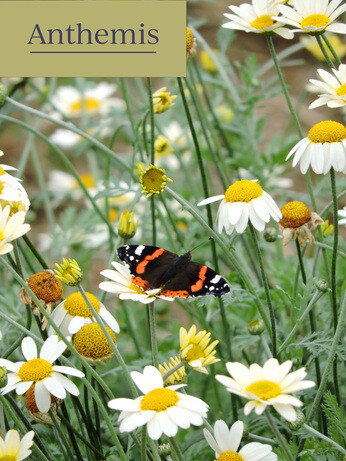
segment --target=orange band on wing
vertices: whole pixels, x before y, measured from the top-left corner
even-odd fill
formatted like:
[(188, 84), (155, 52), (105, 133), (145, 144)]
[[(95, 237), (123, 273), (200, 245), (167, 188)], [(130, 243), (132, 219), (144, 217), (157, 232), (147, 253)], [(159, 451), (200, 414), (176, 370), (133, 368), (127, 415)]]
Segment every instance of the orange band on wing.
[(191, 291), (194, 292), (201, 290), (203, 287), (203, 282), (204, 282), (206, 278), (207, 266), (202, 266), (199, 272), (199, 278), (197, 282), (193, 285), (191, 287)]
[(140, 277), (132, 277), (132, 283), (137, 286), (141, 288), (145, 291), (149, 288), (150, 288), (148, 281), (144, 280)]
[(165, 290), (160, 293), (160, 296), (164, 296), (173, 298), (178, 297), (182, 297), (186, 298), (191, 296), (190, 295), (186, 290), (180, 290), (176, 291), (170, 290)]
[(150, 261), (155, 259), (165, 253), (165, 250), (162, 248), (160, 248), (157, 250), (151, 255), (146, 256), (143, 261), (138, 264), (136, 268), (136, 272), (139, 274), (143, 274), (147, 265)]

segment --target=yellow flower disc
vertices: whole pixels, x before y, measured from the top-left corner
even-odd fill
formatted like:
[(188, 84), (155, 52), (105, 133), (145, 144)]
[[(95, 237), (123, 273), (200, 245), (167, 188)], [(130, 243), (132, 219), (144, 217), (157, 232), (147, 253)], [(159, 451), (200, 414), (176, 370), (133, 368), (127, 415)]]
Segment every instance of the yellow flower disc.
[[(65, 299), (64, 303), (64, 307), (67, 312), (72, 316), (80, 316), (86, 318), (91, 318), (92, 314), (85, 300), (80, 292), (77, 292), (70, 295)], [(87, 292), (86, 294), (91, 304), (97, 313), (99, 312), (100, 308), (100, 303), (98, 299), (92, 294)]]
[(306, 30), (311, 26), (319, 28), (326, 26), (330, 21), (330, 18), (323, 14), (312, 14), (303, 19), (301, 23), (302, 28)]
[(185, 361), (190, 362), (197, 360), (203, 357), (204, 358), (205, 358), (205, 354), (203, 349), (198, 345), (193, 345), (188, 351), (185, 356), (184, 359)]
[(329, 143), (342, 142), (346, 137), (346, 128), (340, 123), (333, 121), (323, 121), (313, 126), (310, 130), (308, 136), (309, 140), (315, 143)]
[(307, 223), (311, 220), (311, 212), (309, 208), (303, 203), (298, 201), (293, 201), (288, 203), (281, 208), (282, 216), (283, 216), (280, 222), (281, 226), (285, 228), (297, 228)]
[(39, 358), (33, 359), (26, 362), (21, 366), (18, 372), (19, 378), (23, 381), (32, 381), (37, 382), (42, 380), (46, 378), (51, 375), (53, 366), (46, 360)]
[(186, 52), (188, 53), (191, 49), (193, 45), (194, 39), (194, 38), (190, 29), (187, 26), (186, 31)]
[(273, 20), (270, 15), (263, 15), (259, 17), (251, 23), (251, 27), (261, 30), (272, 26), (277, 22)]
[[(74, 346), (79, 353), (84, 357), (94, 360), (98, 360), (110, 357), (113, 353), (112, 349), (106, 337), (102, 331), (100, 326), (96, 323), (91, 323), (83, 326), (76, 334), (74, 340)], [(111, 337), (114, 343), (116, 343), (116, 338), (114, 332), (110, 328), (106, 326), (107, 331)]]
[(176, 405), (179, 400), (179, 398), (176, 392), (171, 389), (161, 388), (159, 389), (155, 389), (146, 394), (143, 398), (140, 405), (142, 411), (149, 410), (159, 412), (164, 411), (168, 408)]
[(247, 180), (240, 180), (231, 185), (227, 190), (225, 194), (225, 202), (249, 202), (261, 196), (263, 192), (261, 186), (257, 183), (253, 181)]
[(344, 84), (340, 86), (336, 91), (337, 95), (340, 96), (345, 96), (346, 94), (346, 84)]
[(232, 451), (225, 451), (227, 452), (223, 452), (217, 459), (217, 461), (243, 461), (243, 457), (240, 455)]
[(47, 271), (42, 271), (32, 275), (27, 282), (30, 289), (32, 290), (39, 300), (45, 301), (46, 303), (59, 301), (62, 297), (63, 293), (63, 289), (61, 281), (53, 274)]
[(161, 193), (164, 189), (166, 185), (167, 181), (171, 181), (165, 174), (165, 170), (152, 165), (151, 165), (140, 175), (140, 181), (142, 188), (142, 193), (146, 193), (149, 196)]
[(80, 112), (82, 108), (86, 110), (87, 112), (91, 112), (96, 110), (101, 106), (100, 101), (93, 98), (84, 98), (86, 99), (81, 100), (83, 99), (78, 100), (71, 104), (70, 109), (74, 112)]
[(274, 398), (281, 394), (281, 389), (279, 385), (278, 384), (271, 381), (263, 380), (253, 383), (246, 388), (246, 391), (251, 392), (251, 393), (256, 395), (257, 396), (262, 400), (266, 401), (270, 399)]
[(3, 175), (5, 175), (5, 171), (0, 165), (0, 176)]
[[(80, 179), (83, 184), (87, 189), (95, 187), (95, 181), (93, 175), (89, 173), (85, 173), (80, 175)], [(77, 180), (74, 180), (73, 187), (75, 188), (79, 188), (80, 186)]]

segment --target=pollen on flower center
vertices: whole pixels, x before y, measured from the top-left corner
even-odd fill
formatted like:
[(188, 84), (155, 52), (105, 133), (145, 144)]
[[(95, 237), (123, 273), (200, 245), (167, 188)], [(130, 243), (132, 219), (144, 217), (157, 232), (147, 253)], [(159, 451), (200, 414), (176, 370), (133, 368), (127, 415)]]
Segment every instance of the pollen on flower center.
[(197, 360), (202, 357), (206, 357), (205, 356), (203, 349), (198, 345), (193, 345), (188, 351), (186, 354), (185, 359), (187, 362), (191, 362), (192, 361)]
[(179, 400), (179, 398), (176, 392), (171, 389), (161, 388), (159, 389), (155, 389), (146, 394), (143, 398), (140, 405), (142, 411), (149, 410), (159, 412), (164, 411), (168, 408), (176, 405)]
[(225, 202), (248, 202), (261, 196), (263, 192), (261, 186), (257, 183), (253, 181), (247, 180), (240, 180), (231, 185), (227, 190), (225, 194)]
[(303, 19), (301, 23), (302, 28), (308, 30), (309, 27), (315, 27), (320, 28), (325, 26), (330, 22), (330, 18), (323, 14), (312, 14)]
[(0, 176), (3, 175), (5, 175), (5, 173), (4, 169), (0, 166)]
[(315, 143), (327, 143), (342, 142), (346, 137), (346, 128), (340, 123), (333, 121), (323, 121), (313, 126), (310, 130), (308, 134), (309, 140)]
[(271, 381), (263, 380), (262, 380), (254, 383), (253, 383), (246, 388), (246, 391), (251, 392), (251, 393), (256, 395), (257, 396), (262, 400), (268, 400), (276, 397), (281, 394), (281, 389), (279, 385), (278, 384)]
[[(113, 355), (113, 351), (110, 344), (107, 339), (100, 326), (96, 323), (90, 323), (83, 326), (76, 334), (74, 340), (74, 346), (79, 353), (84, 357), (92, 360), (96, 360), (107, 359)], [(107, 331), (111, 337), (114, 343), (116, 343), (116, 338), (114, 332), (110, 328), (106, 326)]]
[[(93, 176), (90, 173), (80, 174), (80, 179), (83, 184), (87, 189), (95, 187), (95, 181)], [(80, 187), (78, 182), (75, 179), (73, 186), (74, 188), (78, 188)]]
[(336, 91), (337, 95), (340, 96), (345, 96), (346, 94), (346, 84), (344, 84), (340, 86)]
[(70, 109), (73, 111), (78, 112), (83, 108), (84, 108), (88, 111), (93, 111), (99, 108), (101, 104), (100, 105), (100, 101), (93, 98), (86, 98), (84, 99), (80, 99), (71, 104)]
[(281, 208), (282, 215), (282, 219), (280, 221), (281, 226), (285, 228), (296, 228), (300, 227), (305, 224), (311, 220), (311, 212), (309, 208), (303, 203), (298, 201), (293, 201), (288, 203)]
[(188, 53), (192, 47), (193, 46), (194, 38), (190, 29), (187, 26), (186, 31), (186, 52)]
[[(65, 299), (64, 303), (64, 307), (67, 312), (72, 316), (78, 316), (86, 318), (91, 318), (92, 314), (86, 302), (79, 291), (70, 295)], [(86, 293), (87, 296), (91, 304), (97, 313), (99, 312), (100, 308), (100, 304), (98, 299), (94, 295), (90, 293)]]
[(52, 372), (52, 365), (48, 361), (43, 359), (38, 358), (34, 359), (28, 361), (21, 366), (18, 372), (19, 378), (23, 381), (32, 381), (37, 382), (42, 380), (50, 376)]
[(232, 451), (225, 451), (227, 452), (223, 452), (217, 459), (217, 461), (243, 461), (243, 457), (240, 455)]
[(272, 26), (277, 22), (273, 20), (270, 15), (262, 15), (254, 20), (251, 24), (251, 27), (253, 27), (259, 30), (261, 30)]
[(140, 175), (140, 181), (142, 188), (142, 193), (146, 193), (150, 197), (153, 193), (158, 194), (163, 191), (166, 185), (167, 181), (171, 181), (165, 174), (165, 170), (152, 165), (151, 165)]

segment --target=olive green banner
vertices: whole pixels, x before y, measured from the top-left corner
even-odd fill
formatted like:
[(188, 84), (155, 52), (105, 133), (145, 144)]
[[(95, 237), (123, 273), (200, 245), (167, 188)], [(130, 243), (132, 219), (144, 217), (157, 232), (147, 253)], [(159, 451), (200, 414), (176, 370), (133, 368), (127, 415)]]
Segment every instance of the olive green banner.
[(66, 1), (20, 1), (0, 1), (0, 17), (2, 18), (0, 30), (1, 77), (51, 77), (78, 77), (123, 77), (148, 76), (169, 77), (186, 75), (186, 1), (106, 1), (102, 0)]

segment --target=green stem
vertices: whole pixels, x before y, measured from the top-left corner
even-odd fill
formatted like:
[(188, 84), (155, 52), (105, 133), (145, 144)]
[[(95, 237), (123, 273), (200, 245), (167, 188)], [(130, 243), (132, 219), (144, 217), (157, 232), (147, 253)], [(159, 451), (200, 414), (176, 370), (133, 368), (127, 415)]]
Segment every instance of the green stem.
[(325, 441), (328, 443), (332, 444), (336, 449), (344, 455), (346, 455), (346, 450), (333, 440), (323, 434), (306, 424), (303, 424), (303, 428), (307, 430), (308, 432)]
[(334, 58), (337, 65), (340, 66), (342, 63), (340, 59), (330, 42), (325, 33), (323, 35), (322, 33), (322, 38), (328, 47)]
[(279, 443), (281, 447), (286, 455), (288, 460), (293, 461), (294, 461), (294, 458), (286, 441), (280, 432), (268, 409), (268, 407), (265, 411), (265, 414), (267, 418), (269, 424)]
[(149, 316), (150, 334), (151, 342), (152, 356), (152, 360), (153, 364), (157, 369), (158, 367), (158, 349), (156, 331), (156, 326), (155, 311), (154, 302), (152, 302), (149, 306)]
[(179, 461), (184, 461), (184, 458), (179, 446), (178, 445), (175, 439), (172, 437), (173, 438), (169, 438), (169, 442), (171, 446), (171, 447), (174, 452), (176, 456)]
[(142, 428), (141, 433), (141, 461), (146, 461), (147, 459), (146, 447), (147, 437), (146, 425), (145, 424)]
[(22, 237), (24, 241), (31, 251), (37, 260), (41, 265), (43, 269), (48, 269), (49, 267), (45, 261), (37, 250), (35, 246), (32, 242), (27, 235), (23, 235)]
[(327, 63), (331, 69), (335, 68), (335, 66), (328, 54), (327, 51), (324, 46), (322, 41), (321, 36), (317, 35), (315, 37), (320, 48), (322, 52)]
[(150, 140), (151, 140), (150, 150), (150, 154), (151, 164), (155, 165), (154, 164), (155, 160), (155, 132), (154, 115), (154, 111), (153, 100), (152, 91), (151, 78), (147, 76), (147, 85), (149, 101), (150, 118), (151, 134)]
[(256, 232), (252, 224), (249, 221), (249, 226), (251, 234), (252, 239), (254, 243), (256, 253), (259, 264), (267, 301), (268, 306), (269, 310), (271, 324), (272, 338), (272, 348), (273, 358), (277, 357), (277, 347), (276, 328), (275, 313), (272, 304), (269, 287), (268, 281), (265, 270), (261, 251), (259, 245)]
[(67, 439), (65, 434), (60, 426), (60, 424), (57, 419), (53, 411), (50, 408), (49, 413), (49, 414), (54, 424), (54, 426), (56, 430), (60, 437), (62, 443), (66, 449), (66, 452), (69, 459), (73, 460), (71, 452), (70, 445)]
[(180, 362), (172, 368), (163, 375), (163, 381), (167, 380), (169, 376), (170, 376), (178, 370), (183, 367), (184, 367), (184, 363), (182, 362)]

